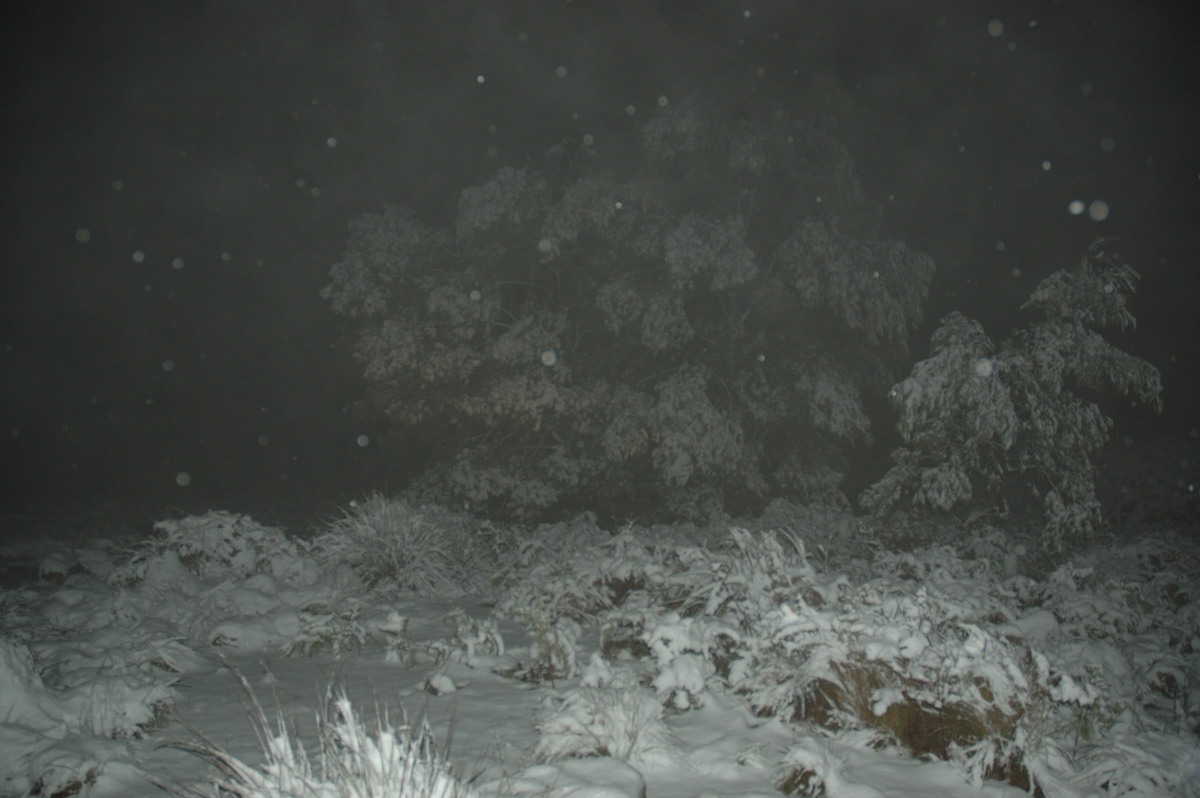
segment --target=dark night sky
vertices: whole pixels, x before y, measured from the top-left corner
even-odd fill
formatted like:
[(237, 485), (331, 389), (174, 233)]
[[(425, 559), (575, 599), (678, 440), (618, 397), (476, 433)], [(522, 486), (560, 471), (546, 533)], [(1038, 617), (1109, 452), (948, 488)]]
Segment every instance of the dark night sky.
[[(335, 498), (397, 483), (378, 447), (357, 447), (356, 435), (373, 433), (343, 411), (359, 393), (358, 370), (319, 291), (346, 243), (346, 222), (387, 203), (409, 205), (436, 222), (449, 219), (459, 190), (540, 153), (566, 135), (594, 134), (598, 147), (621, 151), (662, 96), (790, 97), (821, 72), (834, 74), (855, 101), (841, 128), (868, 193), (886, 203), (886, 233), (933, 255), (940, 269), (927, 315), (931, 325), (952, 307), (983, 320), (995, 340), (1022, 322), (1015, 309), (1041, 277), (1074, 265), (1094, 236), (1116, 236), (1117, 248), (1144, 277), (1134, 308), (1140, 329), (1124, 343), (1162, 369), (1167, 390), (1164, 416), (1120, 418), (1117, 435), (1195, 435), (1200, 271), (1200, 90), (1190, 26), (1165, 3), (925, 0), (792, 2), (487, 0), (287, 2), (251, 0), (51, 2), (4, 10), (3, 194), (0, 424), (5, 504), (135, 493), (220, 499), (245, 492)], [(1067, 212), (1071, 199), (1108, 201), (1112, 213), (1102, 222)], [(173, 483), (181, 470), (193, 477), (186, 492)], [(928, 329), (914, 343), (914, 356), (923, 356)]]

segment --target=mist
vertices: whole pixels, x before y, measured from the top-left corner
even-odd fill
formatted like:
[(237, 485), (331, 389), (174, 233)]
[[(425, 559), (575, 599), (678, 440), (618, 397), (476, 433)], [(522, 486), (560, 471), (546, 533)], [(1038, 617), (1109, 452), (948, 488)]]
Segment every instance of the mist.
[(866, 191), (883, 207), (883, 232), (933, 256), (938, 270), (913, 357), (924, 356), (930, 329), (952, 308), (974, 316), (1000, 337), (1020, 322), (1019, 304), (1040, 278), (1075, 263), (1093, 239), (1106, 236), (1144, 278), (1133, 310), (1140, 327), (1121, 344), (1164, 372), (1164, 414), (1118, 413), (1118, 437), (1197, 436), (1190, 398), (1196, 384), (1200, 178), (1198, 76), (1182, 26), (1166, 7), (1114, 3), (1016, 3), (994, 11), (955, 2), (458, 2), (435, 3), (48, 3), (6, 12), (3, 176), (2, 406), (6, 504), (137, 496), (174, 504), (304, 496), (332, 501), (373, 489), (399, 489), (410, 476), (404, 455), (369, 443), (383, 433), (352, 411), (363, 392), (361, 369), (320, 291), (347, 241), (347, 222), (390, 204), (410, 207), (435, 224), (449, 224), (461, 189), (484, 182), (502, 165), (522, 165), (565, 137), (590, 136), (609, 157), (634, 156), (637, 134), (659, 102), (700, 92), (729, 110), (754, 101), (786, 104), (824, 80), (849, 94), (851, 106), (832, 108)]

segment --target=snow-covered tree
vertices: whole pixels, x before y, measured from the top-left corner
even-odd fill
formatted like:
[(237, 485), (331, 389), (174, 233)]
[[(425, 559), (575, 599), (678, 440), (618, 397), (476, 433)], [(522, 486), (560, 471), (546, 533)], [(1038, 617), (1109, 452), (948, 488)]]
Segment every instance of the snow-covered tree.
[(947, 316), (932, 336), (930, 357), (915, 364), (910, 375), (889, 392), (899, 414), (898, 429), (905, 443), (893, 453), (894, 466), (861, 496), (865, 508), (885, 512), (907, 500), (916, 507), (948, 511), (975, 503), (1003, 502), (1004, 491), (1018, 482), (1029, 487), (1040, 501), (1045, 520), (1044, 543), (1057, 548), (1066, 536), (1086, 534), (1100, 522), (1100, 506), (1095, 494), (1092, 458), (1107, 440), (1112, 421), (1091, 398), (1113, 391), (1160, 410), (1160, 373), (1148, 362), (1105, 341), (1097, 327), (1133, 327), (1136, 321), (1126, 305), (1139, 274), (1097, 240), (1072, 272), (1057, 271), (1039, 284), (1023, 307), (1042, 315), (996, 347), (978, 323), (955, 312)]
[(635, 164), (607, 164), (595, 149), (569, 140), (551, 149), (537, 165), (501, 168), (488, 183), (462, 191), (453, 230), (433, 229), (403, 207), (365, 215), (352, 223), (349, 246), (323, 293), (354, 329), (375, 406), (393, 422), (406, 444), (429, 454), (418, 487), (426, 498), (463, 504), (491, 515), (535, 519), (592, 509), (615, 518), (694, 518), (757, 510), (768, 497), (844, 503), (840, 488), (849, 452), (870, 442), (871, 424), (865, 396), (882, 393), (900, 373), (908, 334), (918, 321), (933, 269), (932, 259), (897, 242), (876, 240), (877, 214), (864, 199), (849, 156), (826, 119), (773, 112), (730, 122), (700, 100), (691, 99), (659, 111), (641, 130), (642, 158)]

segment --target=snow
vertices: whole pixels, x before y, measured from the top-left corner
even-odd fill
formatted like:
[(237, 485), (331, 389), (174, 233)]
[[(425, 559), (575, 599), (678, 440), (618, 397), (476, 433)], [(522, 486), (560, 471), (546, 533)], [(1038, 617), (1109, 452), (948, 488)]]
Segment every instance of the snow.
[[(1017, 784), (1026, 772), (1050, 798), (1113, 795), (1195, 796), (1200, 788), (1200, 660), (1200, 570), (1191, 540), (1165, 531), (1126, 543), (1108, 541), (1041, 577), (1015, 573), (1002, 530), (962, 533), (949, 543), (851, 561), (832, 550), (818, 569), (795, 530), (674, 528), (599, 530), (590, 519), (540, 528), (498, 541), (490, 575), (419, 582), (404, 567), (389, 570), (396, 583), (365, 567), (369, 547), (400, 556), (365, 533), (373, 521), (448, 529), (445, 513), (375, 501), (306, 540), (237, 515), (219, 512), (161, 521), (149, 538), (124, 547), (102, 539), (56, 540), (31, 528), (0, 546), (5, 563), (36, 562), (38, 576), (0, 589), (0, 795), (161, 796), (160, 783), (184, 795), (216, 795), (220, 785), (243, 796), (571, 796), (575, 798), (770, 796), (782, 789), (834, 798), (1028, 795)], [(910, 727), (946, 723), (942, 738), (913, 736)], [(435, 550), (438, 541), (410, 533), (405, 546)], [(480, 552), (461, 547), (471, 567), (480, 568)]]

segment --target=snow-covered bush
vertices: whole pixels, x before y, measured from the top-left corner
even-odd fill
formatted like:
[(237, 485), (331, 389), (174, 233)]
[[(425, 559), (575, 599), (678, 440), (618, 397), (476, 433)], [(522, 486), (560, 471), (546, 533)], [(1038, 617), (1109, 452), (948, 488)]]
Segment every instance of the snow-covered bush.
[(368, 636), (367, 630), (358, 622), (359, 607), (357, 602), (348, 601), (335, 609), (319, 604), (310, 605), (299, 613), (299, 632), (280, 649), (285, 656), (312, 656), (322, 654), (338, 655), (361, 648)]
[(177, 675), (149, 665), (145, 649), (112, 630), (106, 630), (107, 647), (98, 640), (78, 642), (79, 649), (60, 640), (26, 645), (7, 635), (0, 635), (0, 734), (4, 754), (0, 758), (0, 792), (17, 795), (72, 795), (84, 789), (104, 773), (109, 764), (125, 765), (129, 754), (120, 740), (141, 737), (162, 725), (171, 714), (175, 700)]
[(514, 671), (512, 675), (526, 681), (537, 682), (567, 679), (577, 674), (578, 639), (581, 631), (580, 625), (565, 615), (554, 616), (548, 613), (544, 605), (532, 605), (511, 610), (509, 614), (526, 626), (531, 640), (529, 651), (530, 662)]
[(863, 198), (850, 158), (822, 116), (765, 112), (734, 123), (696, 99), (661, 108), (641, 132), (644, 157), (610, 164), (598, 150), (569, 141), (551, 149), (539, 164), (499, 170), (491, 182), (462, 191), (453, 230), (432, 229), (408, 209), (390, 208), (354, 220), (345, 256), (332, 267), (324, 295), (352, 329), (371, 392), (365, 407), (394, 425), (397, 446), (429, 454), (415, 495), (493, 518), (548, 521), (592, 509), (607, 520), (707, 518), (757, 511), (770, 496), (845, 505), (840, 487), (849, 452), (872, 440), (868, 396), (881, 394), (900, 372), (907, 336), (917, 323), (934, 266), (927, 256), (875, 237), (878, 219)]
[(427, 724), (415, 729), (406, 724), (395, 725), (384, 711), (376, 707), (374, 719), (363, 719), (344, 694), (329, 697), (325, 711), (318, 717), (319, 765), (314, 765), (304, 745), (282, 716), (273, 728), (247, 682), (239, 675), (250, 702), (252, 717), (262, 747), (263, 763), (253, 767), (211, 741), (183, 742), (176, 745), (209, 761), (220, 773), (209, 788), (159, 785), (173, 795), (195, 798), (367, 798), (371, 796), (397, 796), (401, 798), (469, 798), (475, 791), (459, 780), (448, 763), (439, 754)]
[(407, 590), (423, 595), (456, 595), (480, 589), (486, 580), (485, 552), (473, 526), (464, 518), (436, 508), (415, 508), (403, 501), (375, 494), (363, 501), (354, 503), (347, 513), (314, 541), (315, 552), (322, 560), (349, 565), (368, 586), (381, 590)]
[(647, 588), (647, 571), (658, 567), (651, 553), (659, 549), (664, 555), (673, 540), (669, 536), (657, 537), (630, 526), (614, 536), (601, 531), (587, 518), (576, 522), (542, 525), (520, 543), (502, 579), (505, 589), (496, 607), (501, 614), (514, 617), (532, 607), (553, 621), (559, 617), (567, 617), (580, 623), (593, 622), (606, 610), (623, 605), (630, 594)]
[(650, 690), (633, 685), (578, 686), (549, 699), (538, 723), (539, 740), (534, 752), (538, 758), (551, 761), (569, 757), (611, 757), (633, 764), (652, 765), (667, 765), (673, 762), (676, 748), (673, 738), (663, 721), (663, 707)]
[[(580, 688), (558, 695), (543, 717), (543, 754), (593, 756), (614, 752), (596, 739), (632, 724), (611, 717), (637, 717), (651, 691), (661, 709), (671, 713), (706, 704), (718, 691), (740, 696), (754, 713), (818, 726), (844, 738), (855, 735), (920, 756), (953, 762), (971, 784), (997, 778), (1047, 795), (1070, 794), (1055, 786), (1095, 784), (1094, 773), (1122, 791), (1145, 785), (1177, 785), (1200, 761), (1184, 750), (1200, 720), (1194, 696), (1200, 673), (1194, 650), (1200, 631), (1196, 556), (1181, 539), (1145, 541), (1093, 555), (1089, 561), (1066, 564), (1037, 582), (1017, 567), (1014, 537), (985, 522), (968, 533), (903, 552), (861, 548), (857, 557), (872, 556), (854, 580), (809, 563), (807, 542), (793, 531), (733, 529), (707, 540), (693, 529), (682, 538), (632, 527), (614, 536), (571, 536), (558, 557), (528, 558), (523, 580), (511, 577), (497, 606), (504, 615), (539, 602), (547, 619), (565, 617), (600, 632), (599, 650), (582, 670)], [(796, 755), (781, 778), (799, 793), (838, 776), (837, 761)], [(829, 534), (813, 526), (821, 516), (800, 514), (792, 520), (810, 536), (860, 534), (844, 524)], [(1141, 735), (1172, 756), (1159, 756), (1137, 741)], [(778, 505), (773, 519), (785, 521), (785, 506)], [(642, 696), (618, 698), (617, 690)]]
[(683, 618), (673, 611), (648, 620), (641, 637), (654, 659), (657, 672), (651, 683), (663, 705), (677, 712), (705, 705), (704, 695), (710, 679), (719, 675), (718, 663), (725, 665), (723, 677), (728, 675), (727, 658), (738, 646), (740, 635), (737, 627), (729, 623), (702, 616)]
[(454, 629), (453, 635), (449, 638), (432, 641), (426, 646), (426, 651), (437, 665), (447, 661), (461, 662), (471, 667), (476, 667), (478, 657), (501, 657), (505, 652), (505, 643), (493, 619), (475, 619), (459, 608), (442, 617), (442, 623)]
[(137, 585), (145, 578), (149, 569), (162, 566), (163, 561), (175, 558), (190, 574), (203, 579), (242, 579), (254, 574), (264, 573), (297, 585), (311, 584), (316, 578), (316, 568), (303, 542), (287, 537), (283, 531), (257, 523), (247, 516), (220, 511), (211, 511), (204, 514), (160, 521), (154, 525), (156, 536), (135, 549), (128, 560), (109, 574), (108, 579), (114, 584)]
[(1139, 275), (1098, 240), (1072, 272), (1058, 271), (1040, 283), (1024, 306), (1043, 315), (996, 347), (978, 322), (952, 312), (932, 336), (930, 357), (914, 365), (910, 376), (895, 386), (890, 394), (900, 414), (898, 429), (905, 443), (893, 453), (894, 466), (861, 496), (864, 507), (882, 513), (907, 500), (915, 507), (946, 511), (982, 502), (1004, 503), (1006, 488), (1028, 487), (1039, 498), (1044, 519), (1043, 542), (1050, 549), (1058, 548), (1066, 537), (1087, 534), (1100, 522), (1100, 505), (1095, 495), (1093, 457), (1107, 439), (1111, 421), (1090, 396), (1113, 391), (1158, 409), (1162, 384), (1157, 370), (1145, 361), (1108, 343), (1096, 329), (1113, 324), (1123, 329), (1135, 323), (1126, 303)]

